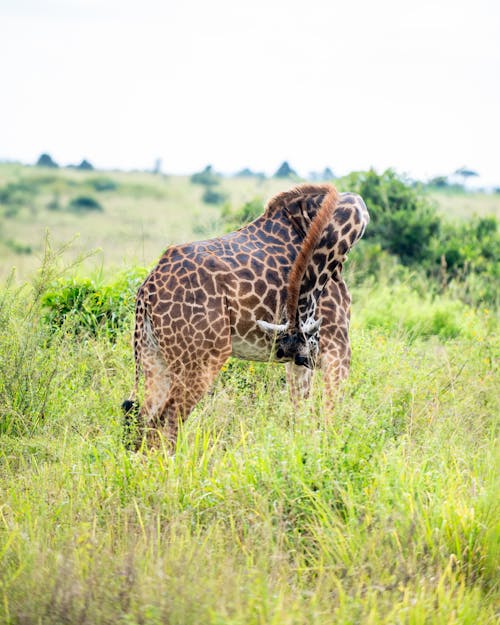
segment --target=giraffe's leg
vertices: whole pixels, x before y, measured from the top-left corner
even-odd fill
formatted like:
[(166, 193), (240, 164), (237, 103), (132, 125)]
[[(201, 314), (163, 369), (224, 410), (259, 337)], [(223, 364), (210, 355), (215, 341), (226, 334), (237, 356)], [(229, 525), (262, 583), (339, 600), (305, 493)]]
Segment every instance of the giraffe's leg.
[[(336, 343), (332, 341), (326, 350), (321, 353), (319, 367), (323, 373), (326, 401), (325, 406), (328, 413), (333, 410), (338, 393), (339, 385), (348, 377), (350, 362), (351, 350), (348, 342), (338, 342)], [(303, 366), (298, 366), (291, 362), (285, 364), (287, 381), (291, 398), (295, 406), (298, 406), (301, 400), (307, 399), (310, 393), (314, 371)]]
[(147, 439), (150, 446), (157, 446), (160, 442), (160, 435), (164, 436), (170, 449), (174, 449), (177, 441), (179, 423), (184, 422), (196, 405), (205, 394), (230, 354), (228, 351), (212, 357), (207, 361), (180, 367), (170, 373), (168, 392), (160, 411), (154, 421), (150, 419), (147, 428)]
[(348, 338), (343, 341), (331, 341), (321, 355), (320, 367), (323, 372), (323, 376), (325, 387), (326, 403), (325, 405), (327, 412), (333, 411), (341, 383), (348, 377), (351, 355), (351, 351)]
[(305, 399), (309, 396), (313, 372), (311, 369), (303, 366), (297, 366), (294, 362), (290, 361), (285, 364), (287, 382), (289, 390), (290, 396), (295, 406), (298, 406), (300, 400)]
[(326, 400), (325, 405), (326, 413), (329, 414), (333, 411), (341, 382), (347, 378), (350, 364), (351, 352), (349, 337), (350, 306), (351, 298), (346, 286), (341, 277), (337, 276), (336, 280), (332, 280), (327, 284), (326, 291), (320, 302), (320, 312), (323, 318), (320, 334), (320, 356), (318, 365), (323, 374)]
[(134, 419), (133, 409), (126, 423), (126, 433), (127, 445), (135, 449), (139, 448), (145, 435), (150, 430), (156, 428), (161, 419), (162, 411), (169, 394), (172, 376), (165, 359), (158, 346), (151, 344), (143, 346), (141, 353), (141, 364), (144, 375), (144, 401)]

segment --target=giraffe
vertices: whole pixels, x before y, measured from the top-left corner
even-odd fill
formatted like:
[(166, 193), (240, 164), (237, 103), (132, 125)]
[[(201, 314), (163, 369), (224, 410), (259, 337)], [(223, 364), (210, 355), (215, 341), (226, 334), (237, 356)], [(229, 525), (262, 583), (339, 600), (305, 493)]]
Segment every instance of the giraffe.
[[(185, 419), (208, 389), (229, 355), (248, 360), (285, 362), (291, 396), (308, 396), (313, 368), (324, 370), (329, 391), (333, 393), (339, 382), (347, 376), (350, 362), (349, 328), (350, 296), (341, 275), (342, 265), (349, 250), (362, 236), (370, 217), (362, 198), (352, 193), (338, 193), (332, 184), (303, 184), (279, 194), (271, 199), (260, 217), (234, 232), (213, 239), (170, 246), (138, 290), (133, 344), (136, 366), (135, 385), (131, 395), (122, 405), (128, 420), (138, 413), (139, 421), (136, 445), (140, 445), (144, 433), (149, 446), (158, 446), (162, 432), (172, 447), (176, 444), (179, 422)], [(144, 401), (140, 411), (135, 401), (141, 369), (145, 378)]]

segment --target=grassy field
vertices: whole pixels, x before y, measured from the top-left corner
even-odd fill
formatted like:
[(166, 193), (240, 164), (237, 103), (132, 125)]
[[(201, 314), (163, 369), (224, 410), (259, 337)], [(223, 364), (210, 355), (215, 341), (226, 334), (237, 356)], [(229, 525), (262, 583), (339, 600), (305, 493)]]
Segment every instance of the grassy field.
[(429, 194), (431, 198), (436, 204), (441, 214), (452, 219), (469, 219), (474, 216), (494, 216), (500, 220), (500, 193), (482, 193), (478, 192), (462, 193), (442, 191), (434, 191)]
[[(72, 242), (65, 258), (67, 262), (91, 251), (96, 251), (82, 266), (84, 271), (103, 270), (110, 275), (116, 269), (137, 265), (151, 265), (169, 244), (195, 238), (200, 239), (213, 236), (221, 230), (220, 207), (208, 205), (202, 201), (203, 187), (190, 184), (188, 177), (166, 177), (143, 173), (126, 173), (114, 172), (102, 174), (69, 170), (57, 171), (11, 165), (0, 165), (0, 185), (13, 181), (24, 181), (37, 192), (28, 196), (17, 214), (11, 217), (0, 218), (0, 277), (6, 277), (14, 265), (20, 280), (26, 279), (38, 266), (44, 247), (45, 232), (49, 231), (54, 247)], [(273, 195), (287, 187), (289, 183), (275, 180), (235, 179), (227, 178), (221, 183), (231, 205), (237, 207), (257, 197), (261, 198), (263, 203)], [(96, 197), (103, 208), (103, 212), (76, 213), (66, 209), (70, 199), (80, 195)], [(95, 192), (95, 180), (111, 183), (112, 189)], [(29, 248), (29, 253), (17, 252), (16, 246)], [(47, 207), (55, 200), (60, 207), (55, 210)]]
[[(47, 324), (41, 303), (62, 265), (92, 247), (103, 246), (106, 251), (71, 270), (83, 275), (97, 271), (112, 278), (117, 268), (151, 264), (168, 242), (221, 231), (220, 209), (201, 202), (201, 190), (182, 178), (160, 178), (142, 174), (105, 174), (120, 184), (116, 189), (94, 193), (104, 207), (103, 213), (76, 215), (64, 208), (74, 195), (88, 192), (96, 173), (60, 172), (32, 198), (32, 205), (1, 221), (3, 275), (13, 263), (20, 267), (18, 279), (0, 288), (0, 624), (70, 624), (357, 625), (475, 625), (499, 622), (500, 498), (498, 434), (500, 344), (497, 310), (471, 305), (451, 291), (436, 294), (418, 275), (395, 270), (353, 286), (352, 371), (333, 413), (324, 408), (321, 378), (316, 379), (313, 397), (296, 411), (287, 397), (282, 366), (230, 361), (183, 428), (175, 456), (161, 451), (132, 454), (123, 447), (119, 406), (134, 382), (130, 337), (132, 312), (118, 333), (83, 334), (74, 318), (55, 330)], [(278, 181), (224, 180), (222, 185), (236, 206), (259, 195), (265, 198), (284, 186)], [(60, 258), (56, 253), (41, 262), (45, 226), (55, 242), (66, 242), (78, 229), (81, 238)], [(29, 235), (32, 254), (15, 254), (11, 241), (25, 244)], [(2, 167), (0, 185), (20, 174)], [(22, 177), (42, 175), (35, 169), (22, 169)], [(45, 207), (58, 194), (58, 210)]]

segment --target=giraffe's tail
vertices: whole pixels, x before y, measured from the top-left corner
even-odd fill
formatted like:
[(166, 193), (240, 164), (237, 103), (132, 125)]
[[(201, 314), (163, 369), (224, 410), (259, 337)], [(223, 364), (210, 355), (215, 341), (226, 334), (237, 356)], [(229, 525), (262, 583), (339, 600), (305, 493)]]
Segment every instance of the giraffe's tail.
[(139, 406), (136, 400), (138, 390), (141, 371), (140, 354), (140, 346), (137, 334), (137, 328), (134, 334), (133, 344), (135, 367), (135, 375), (133, 388), (129, 396), (122, 404), (122, 408), (126, 414), (134, 410), (138, 410)]
[(144, 322), (146, 315), (142, 286), (138, 292), (136, 301), (135, 318), (135, 323), (133, 339), (133, 349), (135, 365), (135, 376), (133, 388), (128, 398), (122, 404), (123, 411), (127, 414), (138, 408), (136, 398), (138, 390), (141, 371), (141, 346), (144, 340), (143, 333)]
[(139, 448), (141, 438), (140, 415), (140, 406), (136, 399), (140, 372), (137, 358), (136, 363), (135, 382), (134, 387), (128, 399), (124, 400), (121, 405), (123, 413), (123, 431), (122, 429), (123, 442), (126, 448), (136, 450)]
[(138, 293), (136, 304), (135, 326), (133, 340), (133, 346), (135, 366), (135, 376), (133, 388), (128, 398), (122, 402), (121, 407), (124, 414), (123, 428), (124, 426), (124, 442), (127, 447), (137, 448), (137, 442), (139, 439), (140, 421), (139, 417), (140, 409), (139, 403), (136, 399), (138, 391), (141, 369), (141, 347), (143, 339), (143, 333), (142, 329), (144, 324), (139, 321), (144, 319), (145, 313), (141, 287)]
[(124, 415), (123, 420), (123, 442), (127, 448), (137, 449), (139, 439), (140, 421), (139, 417), (140, 411), (140, 406), (136, 399), (139, 381), (140, 371), (139, 361), (136, 353), (135, 366), (135, 381), (133, 389), (128, 398), (122, 402), (121, 406)]
[(139, 406), (135, 399), (127, 399), (122, 402), (121, 407), (124, 413), (125, 417), (126, 417), (131, 413), (137, 413), (139, 409)]

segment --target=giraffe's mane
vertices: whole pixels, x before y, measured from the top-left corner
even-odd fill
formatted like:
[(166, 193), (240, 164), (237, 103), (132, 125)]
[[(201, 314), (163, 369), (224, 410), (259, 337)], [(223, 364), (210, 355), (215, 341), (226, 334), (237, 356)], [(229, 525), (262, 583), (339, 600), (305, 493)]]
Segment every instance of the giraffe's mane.
[(296, 186), (291, 189), (280, 193), (272, 197), (267, 204), (265, 211), (266, 216), (271, 216), (281, 207), (289, 205), (290, 203), (304, 200), (306, 201), (318, 196), (319, 195), (326, 195), (336, 188), (330, 184), (313, 184), (305, 183)]
[(293, 194), (294, 200), (302, 195), (307, 196), (322, 194), (323, 198), (320, 206), (312, 220), (297, 256), (292, 266), (289, 276), (287, 292), (286, 312), (291, 331), (296, 330), (298, 301), (303, 278), (326, 226), (332, 219), (339, 197), (337, 190), (333, 185), (302, 185), (285, 194)]

